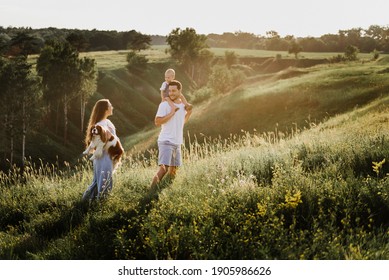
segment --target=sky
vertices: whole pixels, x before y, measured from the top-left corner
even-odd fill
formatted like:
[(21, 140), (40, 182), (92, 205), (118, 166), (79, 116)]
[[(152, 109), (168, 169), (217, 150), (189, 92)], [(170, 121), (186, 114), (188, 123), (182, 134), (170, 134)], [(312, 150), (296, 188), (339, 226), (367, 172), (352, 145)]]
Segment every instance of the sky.
[(147, 35), (167, 35), (175, 28), (194, 28), (198, 34), (221, 34), (225, 32), (246, 32), (265, 36), (267, 31), (276, 31), (280, 36), (292, 35), (296, 37), (319, 37), (325, 34), (337, 34), (339, 30), (346, 30), (359, 27), (365, 29), (372, 25), (389, 27), (389, 0), (278, 0), (223, 0), (188, 0), (95, 0), (91, 1), (75, 0), (19, 0), (15, 1), (7, 0), (0, 0), (0, 26), (43, 28), (50, 27), (76, 29), (87, 29), (127, 31), (134, 30)]

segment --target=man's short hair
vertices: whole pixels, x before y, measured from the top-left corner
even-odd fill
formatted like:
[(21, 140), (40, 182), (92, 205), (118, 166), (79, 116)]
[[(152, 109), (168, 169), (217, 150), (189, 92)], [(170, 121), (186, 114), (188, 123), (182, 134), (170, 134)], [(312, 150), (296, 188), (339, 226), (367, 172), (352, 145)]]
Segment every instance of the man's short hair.
[(173, 80), (169, 82), (169, 86), (176, 86), (178, 90), (181, 90), (182, 88), (182, 84), (177, 80)]

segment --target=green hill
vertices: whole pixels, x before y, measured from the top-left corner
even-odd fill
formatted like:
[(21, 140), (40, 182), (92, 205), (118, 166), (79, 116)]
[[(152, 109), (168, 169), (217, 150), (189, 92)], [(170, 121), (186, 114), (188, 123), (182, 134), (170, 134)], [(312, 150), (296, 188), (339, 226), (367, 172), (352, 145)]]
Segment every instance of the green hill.
[[(224, 138), (234, 134), (255, 129), (261, 133), (276, 130), (291, 134), (292, 129), (301, 129), (313, 122), (319, 122), (328, 117), (344, 112), (357, 105), (362, 105), (377, 97), (380, 90), (372, 89), (372, 94), (364, 94), (370, 87), (361, 80), (360, 85), (363, 89), (359, 97), (346, 94), (343, 100), (338, 102), (337, 95), (343, 95), (343, 83), (358, 83), (359, 77), (367, 77), (369, 73), (363, 73), (364, 65), (360, 65), (361, 73), (353, 66), (335, 66), (331, 67), (324, 63), (329, 55), (296, 60), (289, 57), (278, 59), (262, 56), (276, 54), (265, 52), (241, 54), (242, 50), (235, 50), (239, 56), (240, 62), (251, 66), (253, 70), (244, 87), (238, 88), (227, 94), (214, 97), (204, 104), (196, 104), (196, 110), (187, 128), (191, 137), (207, 136)], [(162, 49), (156, 48), (144, 52), (150, 60), (147, 71), (142, 76), (130, 74), (125, 67), (126, 51), (104, 52), (97, 52), (81, 54), (96, 59), (99, 70), (97, 93), (87, 103), (86, 119), (90, 114), (90, 110), (99, 98), (109, 98), (114, 106), (114, 114), (111, 118), (115, 125), (127, 151), (135, 149), (140, 152), (155, 147), (155, 140), (158, 132), (152, 124), (159, 101), (159, 88), (165, 71), (169, 66), (177, 69), (177, 78), (183, 82), (186, 94), (190, 94), (193, 87), (193, 82), (178, 65), (171, 63)], [(36, 135), (29, 135), (26, 154), (30, 157), (53, 163), (65, 161), (74, 162), (79, 159), (83, 146), (84, 131), (79, 130), (79, 105), (75, 103), (69, 114), (69, 146), (63, 146), (61, 137), (45, 129)], [(385, 56), (372, 67), (370, 71), (385, 69)], [(348, 68), (355, 72), (349, 77), (339, 80), (336, 75), (347, 75)], [(324, 75), (329, 85), (324, 85), (315, 82), (321, 79), (320, 75)], [(324, 92), (329, 99), (324, 101), (319, 95)], [(223, 52), (213, 49), (219, 58)], [(146, 132), (148, 136), (145, 140), (142, 135)], [(317, 64), (326, 66), (312, 66)]]
[[(12, 174), (0, 174), (0, 258), (5, 259), (348, 259), (389, 259), (389, 187), (388, 172), (389, 145), (388, 114), (389, 94), (388, 64), (382, 62), (325, 65), (304, 69), (290, 69), (274, 74), (251, 77), (248, 83), (226, 95), (215, 97), (203, 104), (197, 105), (186, 130), (188, 137), (184, 152), (184, 164), (174, 181), (164, 180), (158, 191), (150, 196), (147, 189), (156, 170), (156, 151), (143, 146), (126, 157), (119, 171), (115, 174), (113, 191), (107, 198), (89, 205), (80, 203), (81, 195), (92, 179), (91, 163), (83, 159), (73, 168), (57, 171), (51, 166), (32, 166), (26, 169), (26, 181), (20, 184)], [(136, 134), (126, 139), (128, 147), (152, 142), (159, 130), (151, 129)], [(147, 103), (147, 93), (140, 98)], [(120, 97), (120, 90), (111, 90)], [(147, 153), (136, 153), (146, 148)]]
[[(357, 107), (363, 106), (378, 98), (386, 95), (389, 91), (389, 85), (386, 58), (374, 63), (330, 64), (322, 64), (308, 68), (298, 68), (286, 66), (284, 70), (274, 73), (257, 74), (248, 78), (245, 84), (224, 95), (214, 96), (207, 101), (195, 107), (191, 120), (186, 126), (186, 133), (193, 138), (197, 136), (198, 142), (207, 137), (214, 138), (227, 138), (231, 135), (256, 131), (260, 133), (276, 134), (282, 137), (310, 127), (339, 114), (346, 113)], [(136, 147), (141, 150), (150, 148), (150, 136), (155, 141), (159, 128), (149, 128), (147, 140), (143, 144), (141, 136), (144, 131), (126, 138), (127, 148)]]
[(311, 123), (318, 123), (335, 115), (347, 112), (358, 106), (362, 106), (383, 95), (387, 94), (389, 90), (388, 75), (381, 72), (383, 67), (376, 64), (370, 65), (323, 65), (303, 70), (294, 68), (290, 68), (269, 76), (265, 79), (259, 79), (255, 81), (256, 77), (252, 78), (252, 83), (242, 88), (237, 89), (227, 95), (214, 98), (201, 108), (201, 112), (188, 125), (188, 129), (193, 133), (201, 133), (215, 137), (219, 136), (228, 137), (230, 133), (235, 134), (242, 130), (249, 131), (256, 130), (262, 132), (274, 131), (276, 129), (288, 133), (297, 126), (298, 128), (309, 127)]

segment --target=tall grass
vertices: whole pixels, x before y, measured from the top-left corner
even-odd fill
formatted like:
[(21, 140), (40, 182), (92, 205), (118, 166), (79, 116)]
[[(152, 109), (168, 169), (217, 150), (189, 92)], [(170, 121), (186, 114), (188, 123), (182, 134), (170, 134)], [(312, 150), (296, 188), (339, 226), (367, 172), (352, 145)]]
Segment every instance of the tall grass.
[[(167, 178), (162, 181), (156, 193), (150, 193), (149, 186), (157, 168), (157, 150), (141, 145), (155, 137), (155, 131), (146, 132), (133, 139), (124, 139), (123, 143), (134, 144), (114, 178), (114, 188), (109, 195), (101, 200), (88, 203), (81, 202), (82, 194), (92, 180), (92, 163), (85, 158), (64, 168), (43, 163), (28, 165), (22, 174), (17, 170), (0, 174), (0, 259), (389, 259), (389, 179), (388, 82), (385, 63), (322, 66), (311, 68), (289, 79), (285, 72), (268, 80), (260, 79), (223, 97), (216, 97), (206, 104), (197, 107), (188, 125), (184, 150), (184, 163), (175, 179)], [(213, 135), (203, 133), (204, 123)], [(218, 134), (217, 128), (222, 128), (226, 135)], [(262, 131), (252, 129), (261, 123)], [(286, 123), (292, 128), (285, 132)]]
[(92, 178), (91, 164), (85, 159), (75, 169), (58, 172), (53, 166), (34, 166), (26, 171), (26, 181), (8, 186), (9, 176), (2, 175), (0, 182), (0, 256), (4, 259), (389, 259), (389, 188), (388, 165), (382, 161), (389, 158), (389, 133), (386, 128), (389, 112), (382, 99), (367, 106), (337, 117), (287, 138), (273, 138), (268, 134), (242, 132), (227, 139), (218, 138), (202, 141), (192, 136), (184, 151), (184, 166), (180, 169), (176, 180), (164, 180), (151, 201), (146, 199), (150, 182), (157, 168), (154, 150), (148, 158), (138, 155), (128, 156), (114, 178), (114, 189), (107, 198), (90, 204), (82, 204), (79, 199)]
[[(350, 127), (349, 121), (347, 126), (323, 131), (319, 127), (292, 139), (272, 144), (265, 141), (256, 142), (253, 136), (252, 146), (245, 144), (240, 149), (222, 153), (186, 164), (181, 176), (168, 188), (162, 192), (158, 202), (147, 217), (146, 242), (155, 258), (236, 259), (254, 258), (275, 259), (379, 259), (388, 257), (388, 208), (387, 166), (378, 174), (374, 174), (371, 160), (380, 160), (388, 156), (388, 145), (384, 140), (388, 136), (381, 126), (377, 132), (357, 130), (357, 134), (344, 134)], [(387, 118), (381, 114), (381, 121)]]

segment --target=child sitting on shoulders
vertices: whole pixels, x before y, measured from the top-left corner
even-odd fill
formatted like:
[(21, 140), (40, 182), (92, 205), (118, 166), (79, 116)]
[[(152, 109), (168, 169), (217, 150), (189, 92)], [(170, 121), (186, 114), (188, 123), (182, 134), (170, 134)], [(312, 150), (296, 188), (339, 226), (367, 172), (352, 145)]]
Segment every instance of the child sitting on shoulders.
[[(165, 101), (167, 101), (172, 108), (175, 109), (175, 107), (172, 101), (169, 97), (169, 82), (170, 82), (175, 79), (175, 70), (170, 68), (165, 71), (165, 80), (162, 84), (160, 89), (162, 102)], [(181, 94), (180, 98), (185, 106), (185, 110), (190, 111), (188, 110), (192, 110), (193, 106), (189, 103), (187, 101), (183, 94)]]

